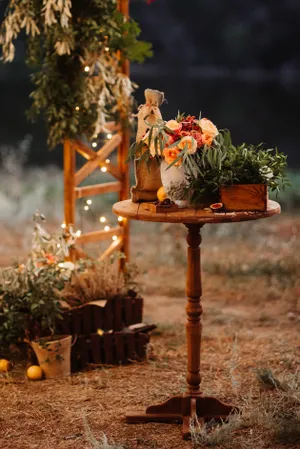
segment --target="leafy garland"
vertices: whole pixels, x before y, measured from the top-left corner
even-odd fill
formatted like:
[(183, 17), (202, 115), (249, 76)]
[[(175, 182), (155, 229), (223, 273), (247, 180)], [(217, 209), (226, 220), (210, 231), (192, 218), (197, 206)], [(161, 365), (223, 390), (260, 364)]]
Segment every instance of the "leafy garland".
[(120, 67), (124, 59), (140, 62), (152, 55), (151, 44), (137, 40), (141, 30), (134, 20), (125, 18), (117, 9), (117, 0), (10, 0), (5, 17), (0, 29), (0, 43), (2, 45), (3, 59), (7, 63), (13, 60), (15, 55), (14, 41), (24, 29), (27, 39), (27, 64), (34, 68), (32, 78), (35, 88), (31, 95), (33, 102), (29, 115), (34, 120), (40, 113), (44, 114), (48, 129), (48, 142), (51, 148), (67, 138), (71, 139), (80, 136), (90, 137), (104, 130), (107, 119), (111, 118), (116, 120), (128, 118), (132, 101), (131, 94), (135, 86), (131, 82), (128, 77), (120, 72)]

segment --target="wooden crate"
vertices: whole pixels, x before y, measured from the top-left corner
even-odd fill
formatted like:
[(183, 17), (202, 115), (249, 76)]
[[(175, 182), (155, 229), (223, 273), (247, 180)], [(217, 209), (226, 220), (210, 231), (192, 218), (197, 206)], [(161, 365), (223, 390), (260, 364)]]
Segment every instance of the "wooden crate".
[(128, 297), (118, 297), (108, 300), (103, 300), (92, 302), (80, 307), (77, 307), (63, 313), (63, 320), (57, 320), (57, 334), (89, 335), (97, 332), (98, 328), (105, 331), (117, 331), (121, 330), (125, 327), (134, 324), (142, 322), (143, 308), (143, 298), (139, 297), (126, 296)]
[(150, 339), (149, 331), (153, 330), (157, 326), (153, 325), (141, 325), (136, 328), (131, 326), (125, 330), (116, 332), (106, 332), (102, 335), (95, 333), (88, 335), (82, 335), (78, 336), (71, 350), (71, 370), (74, 372), (84, 369), (89, 365), (96, 365), (103, 364), (110, 365), (127, 363), (136, 360), (142, 360), (146, 354), (147, 345)]
[(266, 185), (260, 184), (249, 184), (245, 185), (241, 185), (225, 186), (220, 188), (220, 199), (221, 203), (223, 203), (225, 211), (265, 211), (267, 208), (268, 194), (268, 190)]

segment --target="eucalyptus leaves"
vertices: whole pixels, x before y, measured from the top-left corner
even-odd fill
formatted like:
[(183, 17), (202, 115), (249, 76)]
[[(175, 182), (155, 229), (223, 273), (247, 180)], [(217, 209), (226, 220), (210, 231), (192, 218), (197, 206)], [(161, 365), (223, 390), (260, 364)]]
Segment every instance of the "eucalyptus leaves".
[(131, 108), (131, 96), (134, 86), (126, 75), (120, 72), (121, 57), (140, 62), (146, 57), (151, 55), (151, 44), (136, 40), (141, 30), (136, 22), (126, 18), (117, 11), (117, 0), (91, 0), (87, 2), (80, 0), (9, 0), (5, 19), (1, 25), (0, 36), (4, 62), (13, 61), (15, 54), (14, 41), (24, 29), (27, 39), (27, 63), (34, 67), (32, 78), (35, 88), (31, 95), (33, 102), (32, 108), (29, 114), (31, 118), (37, 117), (40, 113), (44, 114), (48, 128), (48, 143), (53, 147), (67, 138), (73, 138), (84, 135), (89, 138), (103, 130), (107, 119), (127, 119)]

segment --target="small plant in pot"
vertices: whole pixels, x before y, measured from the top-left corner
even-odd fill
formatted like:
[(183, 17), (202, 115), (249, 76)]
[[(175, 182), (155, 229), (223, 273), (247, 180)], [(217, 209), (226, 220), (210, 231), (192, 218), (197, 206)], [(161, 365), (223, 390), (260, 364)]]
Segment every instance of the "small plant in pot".
[(227, 211), (240, 210), (267, 210), (268, 188), (273, 191), (278, 191), (290, 183), (285, 177), (286, 161), (287, 156), (275, 149), (265, 149), (263, 145), (233, 145), (229, 130), (220, 130), (208, 119), (189, 115), (179, 114), (175, 120), (164, 121), (160, 119), (148, 129), (142, 140), (132, 145), (129, 156), (143, 161), (156, 160), (161, 167), (161, 179), (167, 196), (181, 207), (195, 206), (200, 207), (206, 207), (215, 202), (221, 202)]
[[(14, 345), (19, 345), (26, 341), (33, 349), (46, 376), (51, 377), (64, 374), (70, 374), (70, 358), (71, 336), (55, 336), (55, 324), (62, 316), (63, 306), (59, 293), (70, 278), (74, 267), (72, 263), (62, 261), (65, 253), (61, 253), (62, 244), (57, 242), (62, 242), (61, 236), (50, 235), (42, 227), (39, 222), (44, 221), (44, 217), (37, 212), (34, 217), (35, 224), (33, 233), (32, 250), (27, 260), (22, 264), (17, 263), (0, 271), (0, 349), (4, 353)], [(68, 249), (68, 243), (64, 248)]]
[(64, 308), (61, 302), (59, 292), (70, 278), (68, 268), (66, 269), (62, 263), (58, 264), (53, 263), (49, 265), (43, 265), (32, 272), (29, 278), (29, 282), (30, 292), (28, 296), (29, 318), (29, 325), (27, 330), (30, 343), (45, 374), (46, 378), (66, 375), (70, 375), (71, 342), (72, 338), (71, 335), (56, 335), (56, 323), (58, 319), (62, 319), (62, 313)]
[(62, 317), (63, 306), (60, 299), (59, 290), (63, 288), (65, 283), (70, 277), (68, 270), (59, 264), (29, 259), (26, 264), (16, 265), (5, 269), (0, 272), (0, 292), (1, 296), (0, 307), (0, 346), (3, 351), (13, 344), (18, 344), (26, 341), (33, 349), (46, 377), (53, 377), (70, 374), (70, 358), (71, 336), (55, 336), (55, 322)]

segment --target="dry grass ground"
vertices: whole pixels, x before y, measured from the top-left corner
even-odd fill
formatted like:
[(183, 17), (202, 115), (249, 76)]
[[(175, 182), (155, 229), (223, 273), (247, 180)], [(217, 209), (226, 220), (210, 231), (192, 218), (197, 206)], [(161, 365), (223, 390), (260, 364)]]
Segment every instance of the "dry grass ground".
[[(2, 375), (0, 379), (0, 449), (89, 449), (181, 449), (216, 445), (228, 449), (278, 449), (299, 447), (300, 443), (300, 381), (299, 377), (300, 341), (300, 312), (299, 308), (300, 278), (300, 219), (283, 216), (255, 223), (203, 228), (203, 317), (204, 331), (202, 354), (202, 389), (206, 393), (234, 403), (242, 409), (243, 415), (230, 422), (229, 426), (214, 430), (207, 428), (188, 442), (181, 440), (180, 425), (154, 424), (128, 425), (124, 423), (125, 412), (131, 410), (143, 410), (147, 405), (162, 401), (185, 390), (186, 355), (184, 330), (185, 314), (184, 280), (185, 272), (185, 228), (167, 225), (133, 224), (132, 253), (140, 268), (143, 293), (145, 300), (145, 320), (159, 323), (158, 330), (154, 332), (147, 362), (117, 367), (104, 367), (77, 374), (66, 380), (30, 382), (25, 379), (23, 366), (17, 366), (8, 376)], [(23, 251), (14, 238), (14, 231), (5, 228), (6, 240), (2, 245), (2, 264), (6, 264), (9, 257)], [(273, 375), (281, 381), (273, 385)], [(108, 437), (107, 444), (102, 434)]]

